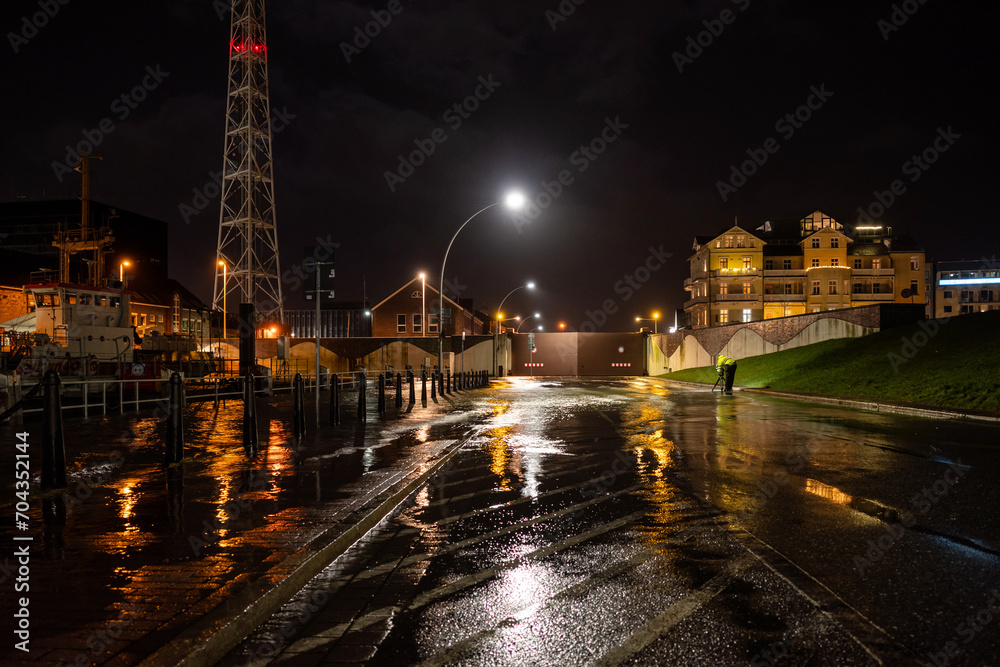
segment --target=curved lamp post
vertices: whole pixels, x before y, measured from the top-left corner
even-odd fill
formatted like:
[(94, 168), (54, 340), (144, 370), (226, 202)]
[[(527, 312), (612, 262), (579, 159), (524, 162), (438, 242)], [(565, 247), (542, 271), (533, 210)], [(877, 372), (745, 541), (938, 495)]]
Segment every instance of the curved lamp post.
[(457, 230), (449, 243), (445, 253), (440, 274), (438, 308), (439, 325), (438, 334), (439, 342), (438, 371), (443, 373), (443, 330), (444, 288), (444, 281), (445, 269), (448, 255), (453, 244), (458, 235), (470, 221), (485, 211), (502, 203), (514, 210), (520, 209), (524, 205), (525, 199), (520, 192), (512, 192), (505, 198), (504, 202), (495, 202), (481, 209), (468, 218)]
[(521, 326), (526, 322), (533, 317), (538, 318), (540, 318), (540, 313), (534, 313), (534, 314), (527, 317), (522, 320), (518, 325), (515, 330), (515, 333), (519, 332), (520, 326)]
[(523, 285), (516, 287), (512, 290), (503, 298), (497, 311), (498, 321), (498, 326), (497, 333), (500, 333), (500, 319), (502, 316), (503, 304), (509, 296), (518, 290), (526, 288), (532, 291), (535, 287), (535, 283), (533, 281), (529, 281)]

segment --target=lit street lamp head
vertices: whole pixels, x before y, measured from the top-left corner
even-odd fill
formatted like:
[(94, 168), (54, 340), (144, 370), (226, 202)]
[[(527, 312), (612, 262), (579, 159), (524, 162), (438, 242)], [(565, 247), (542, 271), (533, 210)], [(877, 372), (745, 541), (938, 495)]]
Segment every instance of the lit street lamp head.
[(505, 205), (512, 210), (520, 210), (525, 204), (526, 200), (523, 194), (518, 191), (513, 191), (508, 194), (505, 199)]

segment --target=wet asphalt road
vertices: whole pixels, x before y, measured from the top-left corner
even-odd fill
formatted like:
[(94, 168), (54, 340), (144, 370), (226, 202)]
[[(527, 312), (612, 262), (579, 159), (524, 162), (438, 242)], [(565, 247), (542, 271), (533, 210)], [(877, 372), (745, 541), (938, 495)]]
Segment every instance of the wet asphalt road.
[(313, 580), (285, 607), (225, 659), (222, 664), (367, 664), (560, 665), (595, 664), (734, 665), (1000, 664), (1000, 528), (996, 448), (1000, 427), (893, 416), (745, 395), (730, 396), (642, 379), (596, 380), (522, 378), (455, 401), (471, 414), (477, 433), (449, 463), (391, 517)]

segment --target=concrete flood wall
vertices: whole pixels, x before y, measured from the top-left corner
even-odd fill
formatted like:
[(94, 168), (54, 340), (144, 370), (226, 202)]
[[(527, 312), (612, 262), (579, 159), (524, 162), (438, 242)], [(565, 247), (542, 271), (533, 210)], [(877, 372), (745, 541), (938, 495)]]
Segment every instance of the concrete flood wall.
[[(320, 365), (335, 373), (346, 373), (362, 368), (375, 372), (391, 369), (395, 372), (405, 372), (408, 368), (419, 374), (426, 364), (429, 372), (437, 367), (438, 339), (434, 337), (419, 338), (320, 338)], [(462, 337), (446, 338), (444, 346), (444, 366), (447, 371), (479, 371), (492, 369), (494, 362), (494, 336), (467, 336), (463, 346)], [(316, 345), (314, 339), (291, 339), (286, 361), (301, 372), (314, 374)], [(256, 357), (263, 365), (278, 369), (282, 360), (278, 359), (278, 342), (274, 339), (258, 339), (255, 348)], [(238, 359), (239, 347), (230, 340), (212, 343), (211, 350), (224, 359)], [(504, 336), (500, 340), (501, 350), (507, 344)]]
[(887, 328), (924, 319), (924, 304), (879, 304), (874, 305), (716, 327), (653, 335), (647, 359), (647, 370), (652, 375), (713, 364), (718, 355), (724, 354), (737, 360), (833, 339), (860, 337)]
[[(924, 304), (882, 304), (664, 334), (593, 332), (536, 332), (534, 353), (530, 348), (528, 335), (508, 333), (500, 336), (467, 336), (463, 346), (461, 337), (446, 337), (444, 367), (454, 371), (490, 370), (493, 376), (500, 366), (513, 375), (657, 375), (682, 369), (712, 365), (719, 354), (725, 354), (737, 360), (833, 339), (860, 337), (887, 328), (924, 319)], [(320, 364), (333, 372), (344, 373), (363, 368), (376, 373), (391, 367), (395, 373), (411, 368), (417, 373), (428, 363), (431, 370), (437, 365), (437, 338), (325, 338), (320, 341)], [(315, 341), (310, 339), (292, 339), (287, 359), (301, 372), (314, 373)], [(274, 339), (256, 340), (256, 355), (265, 365), (277, 363), (278, 344)], [(232, 340), (213, 343), (212, 349), (225, 358), (238, 358), (238, 349)]]

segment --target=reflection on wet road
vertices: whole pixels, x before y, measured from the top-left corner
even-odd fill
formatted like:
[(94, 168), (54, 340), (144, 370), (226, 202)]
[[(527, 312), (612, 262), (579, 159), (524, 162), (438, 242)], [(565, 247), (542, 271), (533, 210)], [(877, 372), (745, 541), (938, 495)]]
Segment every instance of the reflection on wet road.
[(693, 665), (996, 664), (1000, 656), (1000, 590), (997, 464), (993, 451), (1000, 429), (984, 426), (900, 417), (671, 386), (649, 379), (583, 380), (522, 378), (498, 383), (474, 399), (479, 431), (408, 503), (328, 568), (228, 657), (223, 664), (323, 664), (354, 661), (388, 665), (661, 664)]

